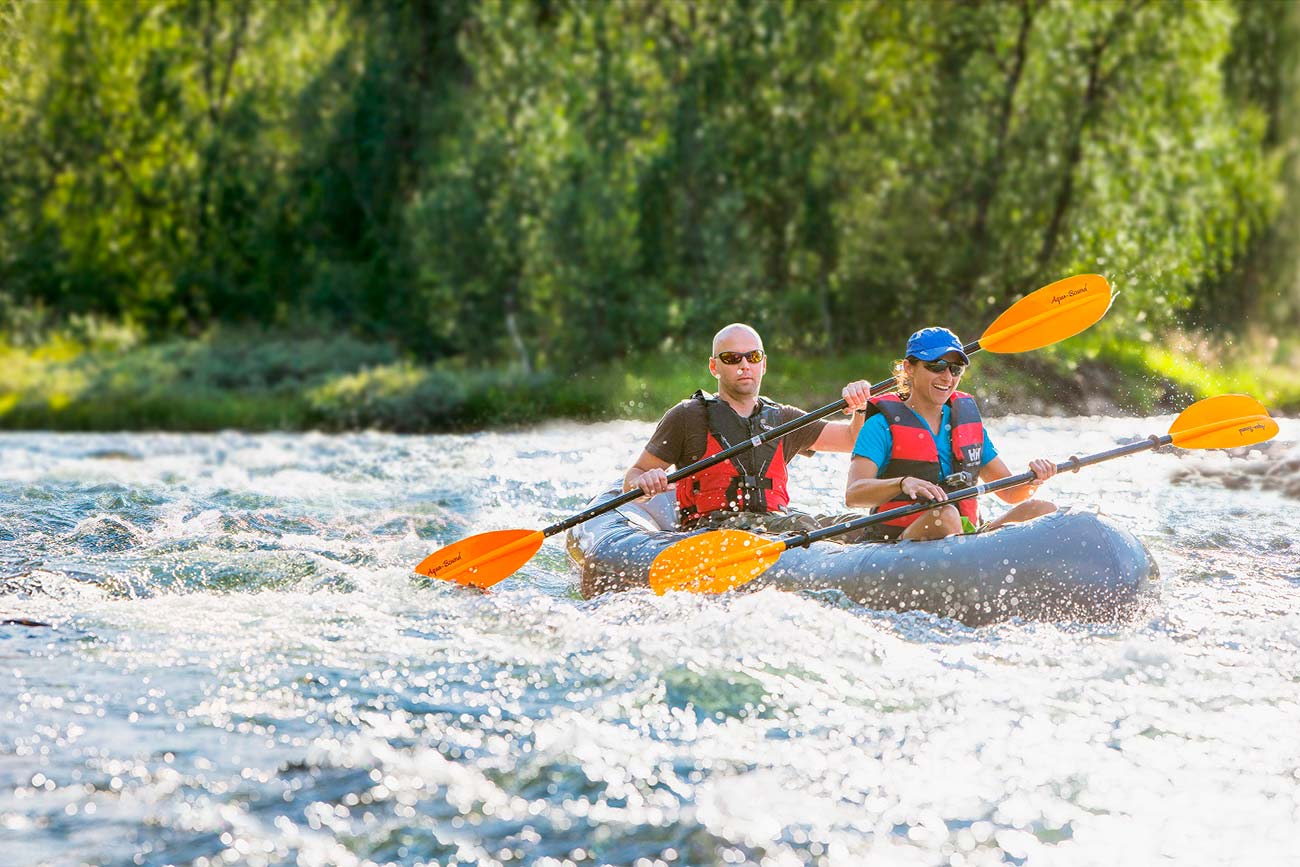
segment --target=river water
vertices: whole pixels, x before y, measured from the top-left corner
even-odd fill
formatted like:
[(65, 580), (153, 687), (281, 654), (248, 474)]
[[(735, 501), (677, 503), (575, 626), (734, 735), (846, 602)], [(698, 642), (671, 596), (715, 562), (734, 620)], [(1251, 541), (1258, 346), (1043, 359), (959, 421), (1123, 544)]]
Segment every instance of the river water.
[[(1098, 624), (1009, 622), (975, 629), (928, 614), (869, 611), (824, 594), (653, 595), (640, 591), (582, 601), (560, 539), (490, 594), (416, 581), (410, 567), (440, 545), (486, 529), (539, 528), (575, 511), (623, 470), (649, 434), (650, 424), (561, 425), (459, 436), (327, 435), (0, 435), (0, 702), (0, 864), (595, 865), (1300, 864), (1300, 542), (1295, 541), (1300, 422), (1286, 419), (1276, 441), (1244, 455), (1176, 451), (1130, 457), (1056, 479), (1043, 492), (1064, 505), (1098, 504), (1131, 527), (1157, 557), (1162, 575), (1149, 608), (1136, 621)], [(1001, 452), (1016, 472), (1033, 456), (1061, 459), (1166, 430), (1171, 419), (1006, 418), (990, 423)], [(793, 464), (795, 502), (812, 510), (838, 511), (845, 458), (822, 454)]]

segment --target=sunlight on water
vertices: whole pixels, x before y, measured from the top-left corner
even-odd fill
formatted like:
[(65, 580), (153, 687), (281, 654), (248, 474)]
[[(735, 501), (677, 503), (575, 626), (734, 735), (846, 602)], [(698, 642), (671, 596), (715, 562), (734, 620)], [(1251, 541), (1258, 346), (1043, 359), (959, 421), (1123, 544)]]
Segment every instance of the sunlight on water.
[[(0, 461), (0, 692), (0, 862), (20, 864), (460, 864), (1067, 865), (1300, 863), (1294, 840), (1300, 828), (1300, 544), (1294, 540), (1300, 423), (1284, 420), (1280, 440), (1248, 455), (1178, 452), (1140, 455), (1055, 479), (1045, 491), (1059, 504), (1097, 505), (1135, 531), (1161, 564), (1154, 607), (1138, 623), (1004, 623), (976, 629), (916, 611), (905, 615), (861, 609), (832, 594), (749, 593), (714, 598), (640, 591), (583, 601), (558, 539), (490, 594), (414, 580), (412, 565), (439, 546), (485, 529), (540, 528), (577, 510), (619, 475), (649, 434), (648, 424), (567, 425), (459, 436), (319, 435), (3, 435)], [(1015, 470), (1034, 457), (1066, 458), (1167, 429), (1169, 420), (1009, 418), (991, 423), (1001, 453)], [(840, 512), (844, 457), (821, 455), (794, 464), (792, 499), (811, 511)]]

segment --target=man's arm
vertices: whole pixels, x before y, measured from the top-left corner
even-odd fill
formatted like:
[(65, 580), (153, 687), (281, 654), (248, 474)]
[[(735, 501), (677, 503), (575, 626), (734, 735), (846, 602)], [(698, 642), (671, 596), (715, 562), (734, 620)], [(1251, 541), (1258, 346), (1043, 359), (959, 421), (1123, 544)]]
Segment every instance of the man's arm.
[(688, 420), (688, 403), (682, 403), (669, 410), (661, 419), (645, 448), (634, 463), (625, 473), (622, 490), (626, 492), (634, 488), (640, 488), (645, 495), (650, 496), (668, 490), (667, 469), (683, 458)]
[(851, 414), (848, 422), (827, 422), (810, 449), (814, 451), (826, 451), (847, 453), (852, 451), (859, 432), (865, 419), (865, 414), (858, 411), (866, 407), (871, 396), (869, 383), (865, 381), (855, 381), (846, 385), (842, 391), (842, 396), (848, 404), (845, 411)]
[(865, 418), (864, 414), (855, 411), (851, 420), (847, 422), (828, 422), (823, 428), (817, 439), (811, 447), (813, 451), (851, 452)]
[(625, 473), (622, 490), (626, 492), (638, 486), (647, 497), (668, 490), (666, 470), (673, 465), (657, 457), (644, 449), (639, 458)]

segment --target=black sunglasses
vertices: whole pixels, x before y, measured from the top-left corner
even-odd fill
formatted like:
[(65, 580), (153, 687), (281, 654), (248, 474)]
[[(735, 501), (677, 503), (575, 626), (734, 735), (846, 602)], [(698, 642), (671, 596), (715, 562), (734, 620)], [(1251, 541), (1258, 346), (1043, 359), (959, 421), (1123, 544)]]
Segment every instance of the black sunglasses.
[(945, 371), (950, 371), (954, 377), (958, 377), (962, 375), (968, 366), (967, 364), (942, 359), (937, 361), (919, 361), (928, 371), (935, 373), (941, 373)]
[(742, 359), (754, 364), (761, 362), (765, 357), (764, 351), (760, 349), (755, 349), (745, 352), (723, 351), (714, 356), (723, 363), (729, 365), (735, 365), (740, 363)]

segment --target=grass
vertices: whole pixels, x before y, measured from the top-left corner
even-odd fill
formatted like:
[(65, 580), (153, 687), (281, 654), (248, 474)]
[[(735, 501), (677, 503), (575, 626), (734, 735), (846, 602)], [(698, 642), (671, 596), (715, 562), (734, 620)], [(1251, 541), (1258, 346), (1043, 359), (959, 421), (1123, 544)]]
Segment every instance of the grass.
[[(17, 347), (0, 339), (0, 428), (68, 430), (331, 430), (372, 429), (418, 432), (521, 425), (549, 418), (601, 419), (622, 418), (652, 419), (696, 389), (713, 385), (702, 358), (657, 354), (568, 375), (526, 374), (508, 368), (467, 370), (449, 366), (421, 366), (401, 357), (391, 346), (343, 337), (214, 332), (202, 338), (141, 345), (119, 331), (108, 336), (56, 334), (37, 346)], [(989, 412), (1146, 414), (1178, 410), (1195, 398), (1235, 391), (1252, 393), (1281, 414), (1300, 412), (1300, 343), (1262, 335), (1216, 343), (1177, 333), (1158, 340), (1128, 340), (1099, 329), (1037, 352), (1003, 356), (981, 353), (964, 382)], [(888, 377), (893, 355), (881, 349), (836, 355), (771, 358), (764, 393), (810, 409), (837, 399), (839, 385), (854, 378), (881, 380)]]

